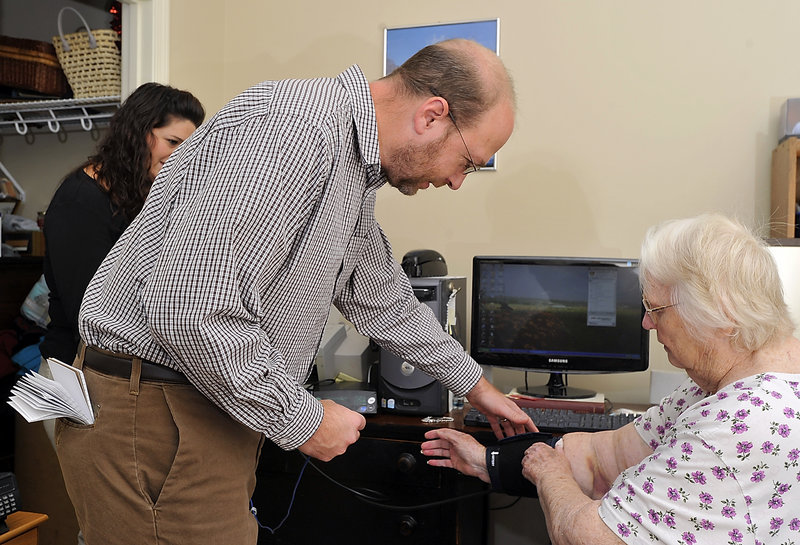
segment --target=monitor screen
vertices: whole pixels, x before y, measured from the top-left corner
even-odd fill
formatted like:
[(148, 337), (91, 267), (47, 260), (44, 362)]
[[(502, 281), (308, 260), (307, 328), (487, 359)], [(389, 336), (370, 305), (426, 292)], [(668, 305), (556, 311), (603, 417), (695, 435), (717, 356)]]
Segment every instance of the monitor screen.
[(528, 390), (531, 395), (554, 397), (588, 397), (594, 393), (564, 386), (563, 375), (571, 373), (605, 373), (642, 371), (648, 368), (649, 332), (642, 327), (644, 312), (638, 278), (638, 261), (633, 259), (561, 257), (526, 257), (476, 256), (473, 260), (471, 355), (479, 364), (551, 373), (548, 386)]

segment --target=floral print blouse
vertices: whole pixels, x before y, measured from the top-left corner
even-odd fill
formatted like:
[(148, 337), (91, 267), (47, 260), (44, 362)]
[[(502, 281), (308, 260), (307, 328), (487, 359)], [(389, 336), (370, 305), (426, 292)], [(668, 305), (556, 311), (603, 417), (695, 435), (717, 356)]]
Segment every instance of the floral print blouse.
[(601, 502), (599, 514), (607, 526), (627, 544), (656, 543), (687, 545), (700, 544), (800, 544), (800, 374), (766, 373), (752, 376), (729, 385), (715, 394), (707, 395), (690, 379), (634, 422), (637, 433), (655, 450), (652, 455), (621, 473)]

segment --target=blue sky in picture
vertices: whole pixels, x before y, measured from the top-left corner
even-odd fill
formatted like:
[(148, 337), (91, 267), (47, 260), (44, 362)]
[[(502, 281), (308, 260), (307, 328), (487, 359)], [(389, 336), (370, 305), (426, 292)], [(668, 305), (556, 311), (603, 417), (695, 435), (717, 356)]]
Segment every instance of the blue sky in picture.
[(473, 40), (497, 52), (498, 44), (498, 20), (493, 20), (446, 24), (441, 24), (400, 28), (391, 28), (386, 30), (386, 51), (384, 71), (386, 76), (416, 52), (428, 45), (452, 38), (464, 38)]

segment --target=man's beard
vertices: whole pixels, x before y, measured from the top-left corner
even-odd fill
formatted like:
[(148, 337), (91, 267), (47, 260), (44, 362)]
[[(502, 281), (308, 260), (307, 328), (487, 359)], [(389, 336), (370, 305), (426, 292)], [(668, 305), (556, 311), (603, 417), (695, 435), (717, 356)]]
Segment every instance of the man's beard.
[(415, 195), (422, 185), (431, 181), (431, 172), (448, 136), (447, 134), (438, 140), (427, 146), (416, 146), (412, 144), (408, 144), (392, 154), (386, 167), (382, 168), (390, 185), (396, 188), (403, 194), (409, 196)]

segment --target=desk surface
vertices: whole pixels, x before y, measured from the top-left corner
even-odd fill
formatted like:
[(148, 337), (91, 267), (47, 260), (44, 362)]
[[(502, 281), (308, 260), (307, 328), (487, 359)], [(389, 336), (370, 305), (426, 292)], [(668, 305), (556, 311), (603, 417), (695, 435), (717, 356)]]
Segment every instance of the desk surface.
[(6, 523), (10, 530), (0, 535), (0, 543), (6, 543), (30, 530), (39, 526), (40, 524), (48, 519), (47, 515), (36, 513), (19, 511), (6, 516)]
[[(361, 437), (385, 438), (420, 441), (424, 440), (421, 436), (429, 429), (446, 427), (469, 433), (483, 444), (492, 444), (497, 440), (490, 427), (464, 426), (464, 416), (471, 406), (466, 403), (464, 408), (451, 411), (448, 415), (454, 419), (450, 422), (428, 423), (421, 421), (426, 415), (403, 415), (384, 413), (380, 413), (376, 415), (366, 415), (366, 426), (361, 433)], [(622, 407), (640, 411), (646, 410), (649, 406), (620, 403), (617, 409)]]
[(467, 404), (465, 409), (452, 410), (448, 415), (454, 419), (450, 422), (426, 423), (422, 421), (425, 415), (404, 415), (385, 413), (380, 413), (376, 415), (366, 415), (366, 426), (361, 433), (361, 437), (389, 438), (420, 441), (424, 440), (423, 435), (427, 430), (445, 427), (469, 433), (482, 442), (490, 443), (497, 440), (489, 427), (464, 426), (464, 415), (469, 408)]

